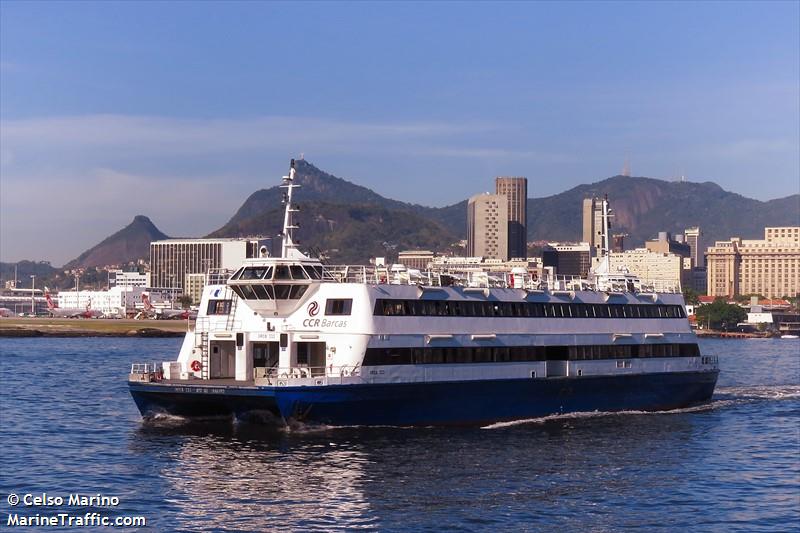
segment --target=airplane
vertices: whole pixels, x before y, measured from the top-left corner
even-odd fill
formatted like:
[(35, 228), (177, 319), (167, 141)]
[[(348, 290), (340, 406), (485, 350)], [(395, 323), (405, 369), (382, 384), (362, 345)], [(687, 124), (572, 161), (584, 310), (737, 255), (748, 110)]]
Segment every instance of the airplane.
[(11, 317), (15, 315), (15, 314), (11, 309), (5, 308), (0, 308), (0, 317)]
[(197, 311), (194, 311), (186, 309), (156, 309), (152, 304), (147, 293), (142, 293), (142, 300), (144, 307), (144, 313), (148, 316), (156, 318), (156, 319), (175, 320), (181, 319), (185, 320), (189, 319), (193, 320), (197, 318)]
[(85, 309), (79, 308), (59, 308), (56, 303), (52, 300), (48, 287), (45, 287), (45, 299), (46, 297), (48, 311), (52, 317), (67, 318), (98, 318), (103, 316), (102, 312), (91, 309), (91, 300), (90, 298)]

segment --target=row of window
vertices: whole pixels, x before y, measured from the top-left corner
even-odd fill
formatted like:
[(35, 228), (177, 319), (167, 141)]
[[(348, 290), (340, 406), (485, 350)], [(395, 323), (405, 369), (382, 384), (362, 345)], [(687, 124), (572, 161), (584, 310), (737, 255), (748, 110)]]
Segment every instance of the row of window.
[(367, 348), (363, 366), (464, 363), (515, 362), (529, 362), (555, 360), (568, 360), (573, 361), (641, 358), (672, 357), (700, 357), (698, 345), (693, 343), (680, 344), (607, 345), (559, 346), (522, 346), (464, 347), (402, 348)]
[(631, 304), (603, 304), (510, 302), (476, 301), (420, 300), (377, 299), (374, 314), (380, 316), (452, 316), (475, 317), (513, 317), (586, 318), (686, 318), (684, 307), (679, 305)]
[(297, 299), (301, 298), (308, 288), (307, 284), (296, 284), (292, 285), (286, 284), (275, 284), (257, 285), (243, 284), (241, 285), (231, 285), (231, 289), (241, 298), (248, 300), (274, 300)]
[(271, 279), (280, 280), (304, 280), (313, 279), (317, 280), (322, 278), (322, 267), (317, 265), (276, 265), (274, 266), (263, 266), (245, 267), (241, 268), (231, 276), (230, 280), (267, 280)]

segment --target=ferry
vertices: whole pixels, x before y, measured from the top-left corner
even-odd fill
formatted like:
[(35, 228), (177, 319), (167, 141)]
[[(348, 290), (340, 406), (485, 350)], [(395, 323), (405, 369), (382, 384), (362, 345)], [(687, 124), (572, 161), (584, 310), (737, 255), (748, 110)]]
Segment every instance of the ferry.
[[(128, 380), (130, 392), (143, 417), (234, 418), (240, 420), (271, 420), (279, 424), (428, 426), (433, 425), (480, 425), (575, 412), (651, 411), (681, 408), (710, 401), (719, 373), (717, 357), (701, 354), (689, 323), (679, 287), (660, 287), (610, 266), (608, 253), (587, 279), (535, 279), (524, 269), (503, 273), (410, 270), (400, 265), (332, 266), (302, 254), (295, 242), (294, 161), (283, 181), (285, 210), (280, 256), (271, 256), (265, 247), (235, 271), (209, 271), (196, 323), (188, 329), (176, 361), (132, 364)], [(608, 249), (608, 207), (604, 200), (604, 250)]]

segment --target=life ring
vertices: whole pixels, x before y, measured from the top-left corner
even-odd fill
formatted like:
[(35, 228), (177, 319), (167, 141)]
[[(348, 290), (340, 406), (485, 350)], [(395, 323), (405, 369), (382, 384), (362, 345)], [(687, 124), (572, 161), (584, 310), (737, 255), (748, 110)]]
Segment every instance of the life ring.
[(201, 366), (200, 361), (196, 360), (193, 360), (190, 365), (191, 370), (195, 372), (197, 372), (201, 370)]

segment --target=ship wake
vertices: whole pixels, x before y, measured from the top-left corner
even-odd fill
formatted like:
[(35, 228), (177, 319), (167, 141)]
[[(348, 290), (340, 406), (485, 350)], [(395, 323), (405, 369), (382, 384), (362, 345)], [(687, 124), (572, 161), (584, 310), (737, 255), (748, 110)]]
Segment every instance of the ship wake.
[(556, 421), (561, 421), (621, 416), (659, 416), (692, 413), (705, 412), (728, 408), (745, 404), (758, 402), (791, 400), (800, 398), (800, 385), (774, 385), (766, 386), (729, 387), (718, 388), (711, 401), (702, 404), (679, 409), (652, 411), (633, 410), (613, 411), (593, 411), (556, 414), (534, 418), (500, 422), (481, 427), (481, 429), (499, 429), (521, 425), (540, 424), (545, 424)]

